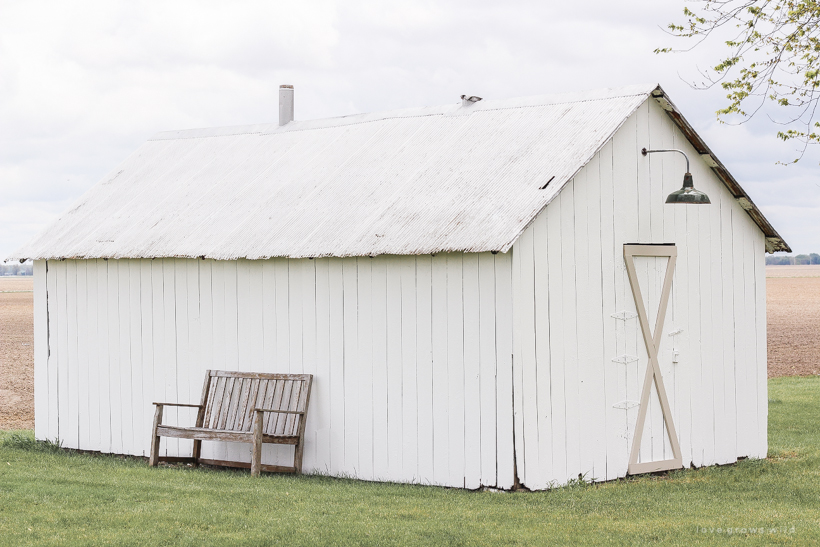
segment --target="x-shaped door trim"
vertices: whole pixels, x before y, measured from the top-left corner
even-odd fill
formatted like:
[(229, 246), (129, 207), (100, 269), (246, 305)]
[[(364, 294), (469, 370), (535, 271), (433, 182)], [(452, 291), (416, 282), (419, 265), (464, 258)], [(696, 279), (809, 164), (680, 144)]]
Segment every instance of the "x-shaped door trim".
[[(649, 360), (645, 376), (629, 461), (628, 474), (637, 474), (682, 468), (682, 456), (658, 361), (658, 355), (669, 298), (677, 255), (677, 250), (675, 244), (624, 244), (624, 258), (628, 275)], [(673, 459), (638, 463), (641, 441), (645, 424), (650, 393), (653, 380), (657, 391), (673, 455)], [(654, 334), (651, 330), (647, 313), (641, 293), (634, 262), (635, 256), (650, 257), (669, 257), (663, 284)]]

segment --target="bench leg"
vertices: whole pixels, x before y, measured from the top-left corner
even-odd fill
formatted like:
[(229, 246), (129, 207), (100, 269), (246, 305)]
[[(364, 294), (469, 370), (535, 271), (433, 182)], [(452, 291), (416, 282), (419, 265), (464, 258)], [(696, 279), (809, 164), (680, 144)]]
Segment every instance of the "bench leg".
[(150, 454), (149, 465), (153, 467), (157, 466), (159, 458), (160, 438), (157, 434), (158, 427), (161, 423), (163, 414), (163, 405), (157, 405), (156, 407), (152, 433), (151, 452)]
[(201, 446), (202, 440), (194, 440), (193, 445), (193, 449), (192, 456), (194, 460), (193, 467), (198, 467), (201, 454)]
[(253, 439), (252, 454), (251, 475), (258, 478), (261, 474), (262, 433), (263, 419), (263, 413), (260, 411), (255, 411), (253, 421)]
[(300, 438), (298, 444), (295, 445), (294, 462), (295, 474), (302, 474), (302, 468), (303, 450), (304, 442), (302, 438)]

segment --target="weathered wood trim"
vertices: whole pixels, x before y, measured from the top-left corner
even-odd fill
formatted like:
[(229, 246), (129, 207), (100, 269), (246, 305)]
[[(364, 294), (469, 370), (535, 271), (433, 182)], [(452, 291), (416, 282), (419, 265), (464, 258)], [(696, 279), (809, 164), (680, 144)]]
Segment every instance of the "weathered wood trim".
[[(640, 405), (629, 463), (629, 470), (644, 468), (636, 466), (640, 451), (641, 444), (653, 379), (660, 400), (663, 418), (666, 424), (667, 432), (674, 456), (674, 461), (680, 462), (682, 458), (680, 447), (658, 361), (658, 353), (663, 332), (663, 325), (666, 317), (677, 255), (677, 248), (673, 245), (644, 245), (624, 244), (624, 258), (629, 279), (649, 360), (643, 386)], [(663, 284), (654, 333), (650, 329), (649, 320), (643, 300), (634, 262), (634, 256), (669, 257)]]
[(680, 469), (683, 467), (682, 462), (680, 458), (672, 458), (672, 459), (648, 462), (634, 463), (630, 463), (628, 469), (628, 474), (632, 475), (656, 472), (669, 470)]

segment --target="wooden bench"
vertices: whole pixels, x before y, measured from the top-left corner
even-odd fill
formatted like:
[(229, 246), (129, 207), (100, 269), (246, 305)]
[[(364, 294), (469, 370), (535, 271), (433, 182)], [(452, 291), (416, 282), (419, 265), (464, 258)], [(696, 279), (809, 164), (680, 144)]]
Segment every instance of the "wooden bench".
[[(252, 476), (259, 476), (260, 471), (301, 473), (305, 429), (312, 379), (311, 374), (276, 374), (207, 370), (200, 404), (156, 403), (149, 465), (156, 466), (160, 461), (188, 462), (224, 466), (251, 468)], [(252, 443), (252, 463), (200, 459), (202, 440)], [(294, 462), (293, 467), (266, 465), (261, 464), (262, 443), (295, 445)], [(182, 427), (162, 424), (164, 406), (191, 407), (199, 409), (194, 427)], [(162, 436), (195, 440), (192, 457), (159, 457), (160, 440)]]

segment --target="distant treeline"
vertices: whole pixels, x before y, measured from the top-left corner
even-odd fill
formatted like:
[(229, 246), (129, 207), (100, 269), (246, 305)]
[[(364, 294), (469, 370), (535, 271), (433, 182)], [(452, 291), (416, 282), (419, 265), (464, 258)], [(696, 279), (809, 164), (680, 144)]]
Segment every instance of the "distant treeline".
[[(801, 254), (793, 256), (778, 256), (772, 255), (766, 256), (765, 265), (820, 265), (820, 254), (814, 253), (809, 254)], [(4, 264), (0, 263), (0, 276), (23, 275), (33, 275), (33, 266), (31, 262), (27, 262), (22, 264), (18, 263), (10, 264)]]
[(33, 275), (33, 264), (29, 262), (21, 264), (19, 263), (8, 264), (4, 264), (0, 263), (0, 276), (21, 275)]
[(809, 254), (801, 254), (793, 256), (779, 256), (771, 255), (766, 257), (766, 265), (820, 265), (820, 254), (814, 253)]

